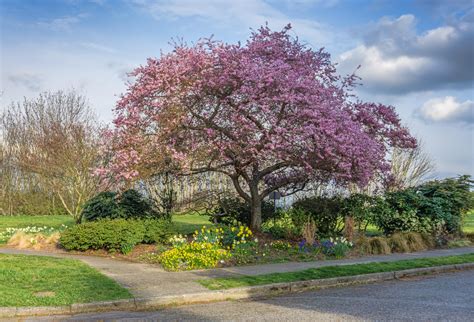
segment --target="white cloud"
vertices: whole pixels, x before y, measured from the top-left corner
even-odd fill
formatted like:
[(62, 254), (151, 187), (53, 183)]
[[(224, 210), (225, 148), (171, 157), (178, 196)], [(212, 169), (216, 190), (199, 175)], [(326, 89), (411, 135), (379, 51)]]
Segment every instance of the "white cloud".
[(85, 48), (103, 52), (108, 53), (116, 53), (116, 50), (113, 48), (103, 45), (91, 42), (83, 42), (79, 44)]
[(41, 90), (43, 82), (43, 79), (39, 74), (27, 72), (19, 72), (21, 73), (17, 73), (9, 75), (8, 78), (9, 81), (16, 86), (20, 86), (25, 88), (33, 92), (37, 92)]
[(445, 96), (447, 97), (436, 98), (426, 101), (414, 114), (426, 122), (459, 123), (465, 123), (470, 124), (474, 123), (474, 101), (468, 100), (460, 103), (454, 96)]
[(59, 32), (64, 31), (70, 31), (73, 25), (77, 24), (83, 19), (87, 17), (89, 15), (81, 13), (75, 16), (66, 16), (57, 18), (47, 21), (43, 21), (37, 22), (37, 26)]
[(218, 24), (223, 27), (235, 26), (242, 27), (258, 27), (268, 22), (270, 26), (275, 29), (279, 29), (291, 22), (300, 36), (309, 41), (316, 42), (320, 44), (329, 42), (332, 38), (332, 34), (327, 27), (313, 20), (307, 19), (292, 18), (268, 3), (262, 0), (241, 0), (237, 1), (217, 0), (205, 0), (201, 1), (187, 0), (129, 0), (132, 4), (141, 8), (152, 15), (156, 20), (172, 20), (182, 18), (196, 18), (208, 20)]
[(396, 94), (444, 88), (462, 89), (471, 87), (474, 81), (474, 21), (467, 15), (447, 25), (432, 29), (420, 34), (416, 33), (416, 18), (412, 15), (403, 15), (396, 19), (383, 18), (376, 24), (369, 28), (364, 38), (363, 43), (340, 55), (340, 68), (345, 72), (352, 72), (357, 66), (361, 65), (359, 72), (366, 90), (378, 93)]

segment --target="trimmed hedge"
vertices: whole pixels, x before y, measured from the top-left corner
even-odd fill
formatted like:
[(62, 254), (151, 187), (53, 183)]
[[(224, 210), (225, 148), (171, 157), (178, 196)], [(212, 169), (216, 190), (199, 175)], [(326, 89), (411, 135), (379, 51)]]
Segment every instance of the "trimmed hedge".
[(83, 251), (91, 249), (104, 249), (110, 251), (119, 251), (125, 254), (129, 253), (136, 244), (143, 243), (166, 242), (171, 235), (170, 223), (160, 220), (137, 220), (115, 219), (113, 220), (107, 219), (92, 222), (88, 222), (70, 227), (61, 234), (60, 241), (60, 245), (68, 250), (78, 250)]

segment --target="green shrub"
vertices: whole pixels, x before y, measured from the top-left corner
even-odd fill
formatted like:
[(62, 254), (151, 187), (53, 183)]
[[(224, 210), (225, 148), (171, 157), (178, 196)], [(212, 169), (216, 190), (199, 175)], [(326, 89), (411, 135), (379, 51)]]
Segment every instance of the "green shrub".
[(120, 195), (114, 192), (102, 192), (87, 201), (82, 211), (81, 216), (82, 221), (94, 221), (104, 219), (115, 219), (122, 218), (129, 219), (160, 218), (162, 215), (155, 210), (150, 200), (142, 195), (134, 189), (130, 189), (125, 191)]
[(191, 243), (186, 243), (179, 247), (175, 247), (163, 253), (159, 256), (159, 260), (162, 266), (167, 270), (173, 271), (182, 270), (188, 270), (210, 268), (218, 267), (219, 262), (230, 258), (231, 256), (229, 251), (219, 248), (218, 245), (205, 242), (193, 242)]
[(412, 189), (407, 189), (400, 191), (385, 193), (385, 202), (379, 204), (379, 205), (376, 209), (376, 213), (374, 217), (375, 224), (387, 235), (397, 232), (428, 232), (432, 231), (433, 224), (430, 218), (422, 215), (419, 210), (420, 205), (424, 197)]
[(303, 212), (314, 220), (319, 236), (334, 236), (340, 234), (343, 229), (343, 225), (344, 217), (342, 209), (343, 199), (337, 196), (331, 197), (326, 197), (315, 196), (311, 197), (307, 197), (299, 200), (294, 203), (293, 208)]
[(130, 189), (123, 192), (119, 197), (118, 206), (122, 209), (124, 218), (159, 218), (161, 215), (153, 207), (152, 202), (137, 191), (133, 189)]
[(106, 218), (112, 219), (123, 218), (123, 213), (122, 209), (118, 206), (117, 199), (117, 193), (108, 191), (102, 192), (87, 201), (84, 206), (81, 215), (81, 221), (93, 221)]
[[(218, 205), (211, 211), (207, 214), (210, 216), (210, 221), (217, 224), (230, 225), (241, 224), (250, 225), (251, 208), (249, 204), (240, 198), (234, 197), (226, 197), (228, 198), (223, 198), (218, 201)], [(270, 201), (263, 201), (261, 210), (262, 216), (262, 221), (265, 221), (276, 216), (274, 206)]]
[(359, 193), (355, 193), (346, 198), (341, 200), (342, 204), (341, 206), (342, 216), (345, 217), (352, 217), (359, 231), (366, 232), (368, 225), (375, 223), (375, 214), (385, 210), (388, 206), (380, 196), (371, 196), (364, 194)]
[(468, 247), (473, 245), (473, 242), (471, 240), (467, 239), (462, 239), (460, 240), (453, 240), (448, 242), (448, 248)]
[(153, 220), (149, 219), (145, 220), (108, 219), (98, 220), (98, 221), (82, 223), (71, 227), (67, 229), (61, 234), (60, 241), (61, 246), (68, 250), (78, 250), (83, 251), (91, 249), (104, 249), (110, 251), (119, 251), (125, 254), (131, 251), (136, 244), (143, 243), (166, 243), (171, 235), (171, 227), (169, 223), (162, 220)]
[(279, 239), (295, 239), (301, 237), (301, 233), (302, 225), (299, 220), (299, 216), (302, 212), (298, 210), (293, 209), (284, 212), (278, 219), (268, 220), (263, 223), (261, 228), (263, 232), (271, 234), (274, 238)]
[(82, 251), (90, 249), (105, 249), (111, 251), (120, 251), (125, 253), (143, 240), (145, 233), (145, 229), (142, 222), (133, 220), (117, 219), (113, 220), (102, 220), (75, 225), (67, 229), (61, 234), (60, 241), (61, 246), (68, 250), (80, 250)]
[(466, 238), (474, 243), (474, 233), (466, 233), (465, 236)]
[(391, 234), (395, 232), (410, 232), (431, 233), (435, 234), (440, 230), (444, 231), (448, 234), (460, 234), (463, 216), (472, 206), (473, 202), (470, 190), (472, 185), (472, 181), (469, 176), (461, 176), (457, 178), (449, 178), (442, 180), (434, 180), (423, 184), (416, 187), (384, 194), (386, 206), (382, 208), (378, 208), (374, 217), (374, 223), (386, 234)]
[(146, 219), (141, 221), (144, 226), (145, 230), (144, 236), (143, 238), (143, 242), (148, 244), (155, 243), (159, 243), (164, 244), (168, 243), (173, 234), (172, 224), (169, 221), (161, 219)]

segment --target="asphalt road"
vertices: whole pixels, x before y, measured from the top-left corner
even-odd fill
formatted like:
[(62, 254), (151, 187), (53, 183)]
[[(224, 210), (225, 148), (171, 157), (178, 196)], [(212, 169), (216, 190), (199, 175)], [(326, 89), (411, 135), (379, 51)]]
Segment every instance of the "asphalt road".
[(461, 272), (407, 279), (367, 285), (329, 289), (285, 296), (265, 300), (251, 301), (239, 301), (185, 306), (150, 312), (120, 312), (101, 314), (85, 314), (67, 318), (74, 321), (97, 320), (118, 320), (151, 321), (155, 320), (178, 321), (184, 320), (191, 321), (219, 321), (223, 320), (254, 321), (305, 321), (392, 320), (429, 321), (441, 320), (458, 321), (474, 321), (474, 270)]

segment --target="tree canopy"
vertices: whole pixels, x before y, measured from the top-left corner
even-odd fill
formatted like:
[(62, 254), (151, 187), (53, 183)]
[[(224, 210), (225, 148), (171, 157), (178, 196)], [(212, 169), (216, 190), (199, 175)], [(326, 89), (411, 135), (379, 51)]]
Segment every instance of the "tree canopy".
[(175, 45), (174, 50), (159, 57), (148, 59), (147, 64), (138, 68), (132, 73), (136, 78), (116, 105), (115, 130), (110, 132), (106, 148), (112, 155), (107, 166), (96, 170), (99, 174), (119, 180), (128, 180), (152, 173), (171, 162), (182, 173), (213, 171), (224, 173), (231, 178), (238, 194), (252, 206), (252, 228), (259, 228), (261, 221), (261, 201), (271, 192), (278, 189), (290, 192), (300, 189), (310, 180), (329, 181), (339, 184), (355, 183), (363, 187), (377, 174), (389, 172), (387, 153), (391, 147), (411, 148), (416, 146), (416, 141), (402, 125), (394, 107), (361, 101), (353, 94), (356, 76), (340, 77), (328, 53), (322, 49), (315, 51), (289, 35), (290, 24), (281, 31), (275, 32), (264, 26), (253, 32), (245, 44), (227, 44), (207, 39), (192, 45), (180, 43)]

